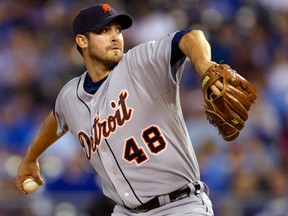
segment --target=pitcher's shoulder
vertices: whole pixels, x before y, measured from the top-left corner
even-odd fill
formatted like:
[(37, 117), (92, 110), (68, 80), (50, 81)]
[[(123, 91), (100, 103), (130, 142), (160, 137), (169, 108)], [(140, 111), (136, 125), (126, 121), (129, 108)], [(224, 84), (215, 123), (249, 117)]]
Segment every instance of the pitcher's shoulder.
[(86, 72), (84, 72), (84, 73), (77, 77), (75, 77), (68, 81), (62, 88), (59, 93), (59, 95), (63, 94), (72, 93), (70, 92), (75, 92), (76, 90), (79, 86), (82, 80), (84, 80)]

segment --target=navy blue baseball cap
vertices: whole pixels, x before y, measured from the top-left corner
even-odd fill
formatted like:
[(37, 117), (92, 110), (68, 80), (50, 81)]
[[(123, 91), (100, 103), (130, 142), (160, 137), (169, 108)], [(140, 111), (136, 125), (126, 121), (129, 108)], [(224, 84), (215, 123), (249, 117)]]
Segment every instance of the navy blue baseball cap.
[(126, 29), (130, 27), (132, 24), (132, 19), (129, 15), (125, 14), (119, 14), (111, 7), (107, 4), (96, 4), (82, 9), (79, 13), (75, 18), (73, 22), (73, 25), (74, 35), (81, 34), (85, 33), (85, 32), (99, 29), (105, 26), (113, 21), (117, 21), (121, 26), (122, 29)]

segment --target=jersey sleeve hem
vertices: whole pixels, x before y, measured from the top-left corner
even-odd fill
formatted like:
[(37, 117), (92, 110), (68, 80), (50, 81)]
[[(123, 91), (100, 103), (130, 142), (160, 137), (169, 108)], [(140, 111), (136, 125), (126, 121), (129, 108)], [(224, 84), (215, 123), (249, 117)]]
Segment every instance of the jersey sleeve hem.
[(181, 72), (179, 75), (179, 69), (185, 63), (186, 57), (182, 51), (180, 50), (179, 45), (180, 41), (185, 34), (191, 31), (190, 29), (185, 29), (187, 30), (182, 30), (177, 32), (174, 36), (171, 43), (171, 54), (170, 63), (171, 71), (171, 75), (173, 79), (177, 84), (180, 79), (181, 79)]

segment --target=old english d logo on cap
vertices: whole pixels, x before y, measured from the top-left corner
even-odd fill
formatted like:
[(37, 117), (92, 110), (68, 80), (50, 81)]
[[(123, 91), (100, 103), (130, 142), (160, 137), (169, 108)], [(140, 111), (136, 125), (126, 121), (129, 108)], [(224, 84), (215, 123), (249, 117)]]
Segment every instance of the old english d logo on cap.
[(100, 5), (102, 8), (104, 12), (108, 12), (112, 10), (111, 9), (109, 5), (107, 4), (100, 4)]

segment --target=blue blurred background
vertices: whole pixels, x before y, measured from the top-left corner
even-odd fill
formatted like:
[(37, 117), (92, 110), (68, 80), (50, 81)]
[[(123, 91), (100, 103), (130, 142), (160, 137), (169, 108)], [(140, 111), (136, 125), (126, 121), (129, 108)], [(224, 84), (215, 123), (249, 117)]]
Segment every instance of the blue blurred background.
[[(210, 42), (214, 61), (225, 61), (256, 86), (258, 93), (257, 103), (252, 106), (247, 124), (237, 140), (229, 143), (223, 141), (216, 128), (209, 124), (204, 113), (203, 102), (198, 78), (188, 62), (181, 86), (181, 96), (184, 114), (195, 150), (200, 164), (203, 179), (210, 188), (210, 196), (214, 203), (216, 216), (288, 216), (288, 208), (287, 173), (288, 169), (288, 131), (287, 127), (288, 81), (288, 1), (284, 0), (114, 0), (102, 2), (111, 4), (116, 10), (129, 13), (135, 21), (132, 28), (123, 32), (127, 49), (140, 43), (159, 38), (178, 29), (193, 28), (202, 29)], [(98, 177), (86, 159), (79, 144), (71, 134), (65, 135), (40, 158), (41, 171), (46, 183), (40, 190), (28, 196), (20, 195), (16, 190), (14, 182), (18, 166), (26, 150), (46, 116), (53, 108), (55, 99), (60, 88), (71, 78), (80, 74), (85, 70), (81, 56), (76, 51), (71, 24), (74, 17), (80, 8), (99, 2), (88, 0), (0, 0), (0, 190), (0, 216), (109, 216), (114, 204), (103, 197)]]

